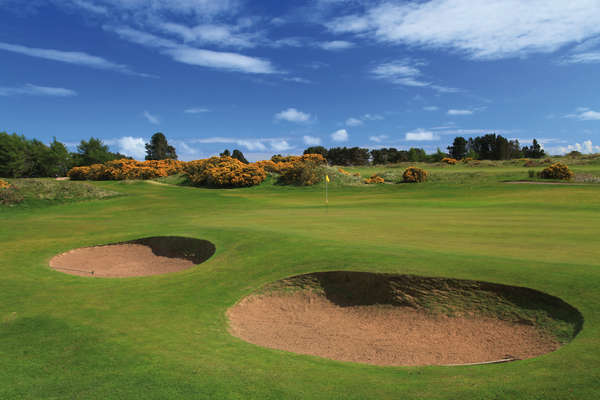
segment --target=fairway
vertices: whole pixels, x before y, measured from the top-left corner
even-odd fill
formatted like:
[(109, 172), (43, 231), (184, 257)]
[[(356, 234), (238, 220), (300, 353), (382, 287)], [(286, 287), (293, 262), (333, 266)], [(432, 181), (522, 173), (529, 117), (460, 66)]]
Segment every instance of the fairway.
[[(245, 189), (218, 190), (154, 184), (142, 181), (98, 182), (93, 185), (124, 194), (116, 197), (44, 206), (0, 208), (0, 360), (0, 399), (83, 399), (181, 399), (188, 398), (279, 399), (283, 398), (346, 399), (382, 398), (475, 399), (591, 399), (600, 389), (600, 247), (596, 245), (600, 231), (600, 186), (508, 185), (492, 178), (473, 184), (437, 182), (418, 185), (332, 186), (327, 207), (323, 204), (322, 187), (281, 187), (268, 180), (262, 185)], [(352, 270), (466, 279), (527, 287), (558, 297), (579, 310), (584, 317), (583, 328), (573, 341), (556, 351), (533, 359), (494, 365), (447, 367), (385, 367), (345, 362), (260, 347), (230, 335), (226, 311), (237, 302), (268, 283), (299, 274), (331, 270)], [(49, 269), (49, 259), (70, 249), (155, 236), (181, 236), (208, 240), (216, 246), (216, 253), (208, 260), (192, 268), (168, 274), (114, 279), (73, 276)]]

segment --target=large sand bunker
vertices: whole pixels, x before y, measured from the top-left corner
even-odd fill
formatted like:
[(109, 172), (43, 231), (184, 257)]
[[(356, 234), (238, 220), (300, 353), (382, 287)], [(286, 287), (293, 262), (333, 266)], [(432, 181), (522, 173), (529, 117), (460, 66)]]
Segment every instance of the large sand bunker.
[(50, 267), (64, 273), (83, 276), (108, 277), (125, 277), (153, 275), (179, 271), (190, 268), (209, 259), (215, 253), (215, 246), (209, 241), (191, 238), (169, 236), (167, 237), (153, 237), (106, 245), (75, 249), (56, 256), (50, 260)]
[(478, 363), (529, 358), (553, 351), (574, 336), (581, 329), (582, 319), (577, 310), (557, 298), (529, 289), (481, 282), (410, 276), (351, 272), (327, 272), (297, 276), (269, 285), (259, 292), (244, 299), (229, 310), (230, 328), (233, 335), (260, 346), (340, 360), (380, 365), (445, 365)]

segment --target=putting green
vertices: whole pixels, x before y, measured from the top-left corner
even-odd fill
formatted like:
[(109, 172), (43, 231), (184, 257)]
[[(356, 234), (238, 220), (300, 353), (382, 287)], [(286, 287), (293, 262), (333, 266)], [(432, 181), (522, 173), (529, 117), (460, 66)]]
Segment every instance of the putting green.
[[(600, 246), (596, 245), (600, 232), (600, 186), (505, 185), (494, 176), (472, 183), (455, 183), (451, 180), (415, 185), (330, 187), (328, 209), (322, 204), (322, 188), (279, 187), (268, 181), (258, 187), (230, 190), (213, 190), (133, 182), (100, 182), (93, 185), (120, 192), (126, 196), (41, 207), (0, 208), (0, 399), (118, 399), (212, 398), (255, 399), (307, 398), (324, 399), (404, 398), (451, 399), (592, 399), (600, 390)], [(338, 361), (259, 347), (232, 336), (228, 330), (226, 309), (267, 283), (298, 274), (330, 270), (354, 270), (475, 280), (528, 287), (557, 297), (578, 309), (585, 320), (574, 341), (547, 355), (512, 363), (466, 367), (384, 367)], [(170, 274), (118, 279), (92, 279), (60, 273), (47, 267), (54, 255), (76, 248), (153, 236), (180, 236), (206, 239), (215, 244), (216, 254), (199, 266)]]

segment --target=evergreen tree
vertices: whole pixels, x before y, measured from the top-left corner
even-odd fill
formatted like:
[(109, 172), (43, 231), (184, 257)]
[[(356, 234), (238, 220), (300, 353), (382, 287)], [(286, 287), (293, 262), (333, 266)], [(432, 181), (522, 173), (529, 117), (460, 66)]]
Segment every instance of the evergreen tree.
[(237, 149), (234, 149), (232, 154), (231, 157), (240, 161), (245, 164), (247, 164), (249, 163), (246, 159), (241, 151)]
[(147, 156), (146, 154), (145, 160), (158, 160), (171, 159), (176, 160), (177, 158), (176, 152), (174, 147), (169, 145), (167, 140), (164, 134), (160, 132), (156, 132), (151, 138), (150, 142), (145, 145)]
[(227, 149), (226, 149), (221, 153), (218, 155), (221, 157), (231, 157), (231, 154), (229, 150)]
[(458, 160), (465, 158), (467, 151), (467, 140), (463, 137), (456, 137), (454, 140), (452, 145), (447, 148), (449, 152), (451, 157)]

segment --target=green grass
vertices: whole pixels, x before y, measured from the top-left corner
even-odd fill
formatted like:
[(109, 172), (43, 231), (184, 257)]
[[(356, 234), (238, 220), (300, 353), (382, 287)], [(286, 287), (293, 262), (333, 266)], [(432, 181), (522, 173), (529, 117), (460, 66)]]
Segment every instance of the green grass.
[[(11, 207), (0, 212), (0, 399), (192, 399), (205, 398), (234, 399), (362, 399), (366, 398), (441, 399), (592, 399), (600, 390), (600, 210), (600, 185), (553, 186), (503, 184), (502, 179), (524, 179), (529, 168), (507, 165), (500, 167), (435, 167), (442, 179), (422, 184), (346, 186), (330, 186), (328, 208), (323, 203), (323, 187), (288, 187), (274, 185), (271, 179), (257, 188), (216, 190), (138, 182), (97, 182), (94, 187), (126, 194), (101, 200), (57, 203), (50, 207)], [(558, 351), (533, 359), (504, 364), (468, 367), (380, 367), (335, 361), (258, 347), (229, 335), (225, 311), (236, 302), (269, 282), (304, 273), (342, 269), (476, 280), (527, 287), (561, 298), (581, 312), (585, 323), (576, 338)], [(124, 279), (95, 279), (66, 275), (47, 268), (50, 257), (76, 247), (161, 235), (189, 236), (210, 240), (218, 250), (210, 260), (192, 269), (172, 274)], [(587, 164), (573, 167), (598, 175), (599, 166)], [(459, 176), (472, 170), (484, 175), (472, 180)], [(378, 167), (359, 170), (366, 176), (372, 175)]]

